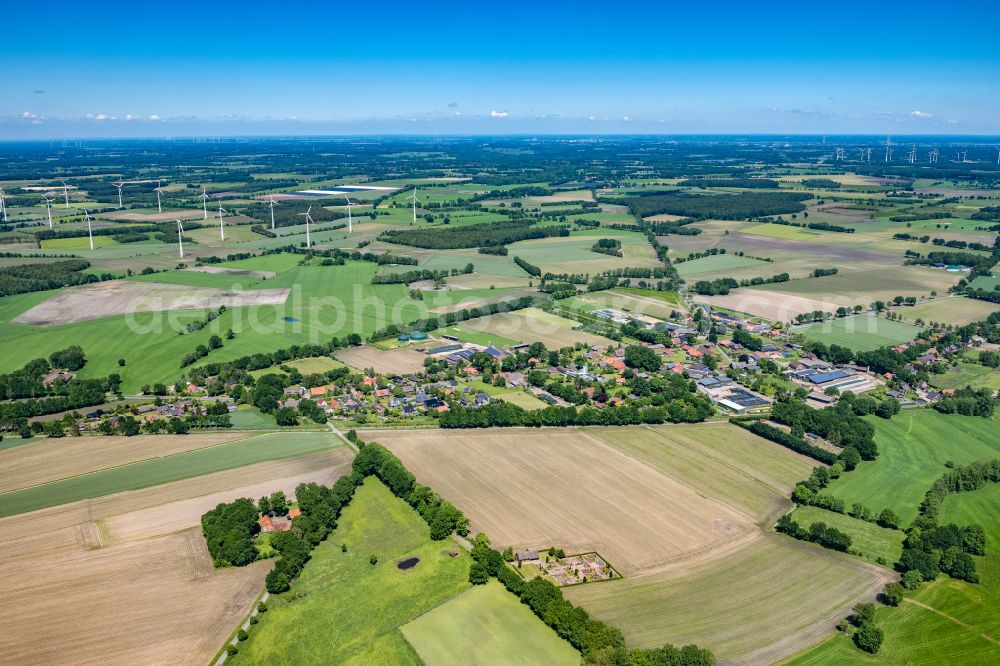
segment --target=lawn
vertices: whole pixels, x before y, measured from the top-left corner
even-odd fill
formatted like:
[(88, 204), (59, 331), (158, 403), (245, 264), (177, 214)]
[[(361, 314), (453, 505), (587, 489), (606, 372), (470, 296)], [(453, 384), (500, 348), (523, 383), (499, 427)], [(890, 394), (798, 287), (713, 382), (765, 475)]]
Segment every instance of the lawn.
[(793, 512), (792, 516), (800, 526), (807, 530), (814, 522), (822, 522), (849, 535), (852, 540), (851, 551), (857, 551), (866, 560), (886, 566), (891, 566), (900, 559), (902, 551), (902, 543), (905, 537), (902, 531), (883, 528), (875, 524), (816, 507), (808, 506), (800, 506)]
[(849, 348), (855, 351), (867, 351), (912, 340), (923, 329), (916, 325), (869, 315), (856, 315), (804, 326), (793, 328), (793, 332), (802, 335), (808, 339), (829, 345), (835, 344)]
[(504, 401), (521, 407), (527, 410), (532, 410), (544, 408), (548, 405), (541, 400), (526, 392), (518, 390), (511, 390), (502, 392), (494, 396)]
[[(469, 556), (451, 541), (439, 542), (430, 540), (428, 527), (415, 511), (374, 478), (369, 478), (357, 491), (350, 505), (345, 509), (334, 532), (314, 550), (312, 558), (290, 592), (270, 597), (268, 609), (232, 662), (236, 664), (420, 663), (399, 632), (399, 628), (468, 589)], [(421, 562), (405, 572), (396, 568), (396, 561), (417, 556)], [(379, 557), (376, 565), (369, 564), (370, 555)], [(460, 553), (456, 558), (448, 555), (454, 548)]]
[(905, 526), (917, 516), (917, 507), (932, 483), (947, 471), (946, 462), (951, 461), (956, 465), (965, 465), (975, 461), (992, 459), (1000, 456), (1000, 440), (997, 423), (983, 418), (941, 414), (928, 409), (905, 411), (888, 421), (874, 417), (864, 417), (876, 427), (875, 439), (879, 452), (878, 460), (861, 463), (856, 470), (845, 474), (831, 483), (826, 492), (844, 500), (848, 506), (856, 502), (864, 504), (876, 513), (889, 507), (898, 514)]
[(166, 483), (266, 461), (296, 457), (340, 446), (342, 442), (330, 432), (310, 433), (282, 433), (264, 434), (183, 453), (145, 460), (0, 494), (0, 517), (18, 514), (67, 503)]
[(574, 666), (580, 663), (580, 655), (573, 647), (540, 621), (531, 610), (496, 581), (491, 580), (487, 585), (474, 587), (404, 626), (401, 631), (427, 666), (449, 666), (453, 664), (540, 664)]

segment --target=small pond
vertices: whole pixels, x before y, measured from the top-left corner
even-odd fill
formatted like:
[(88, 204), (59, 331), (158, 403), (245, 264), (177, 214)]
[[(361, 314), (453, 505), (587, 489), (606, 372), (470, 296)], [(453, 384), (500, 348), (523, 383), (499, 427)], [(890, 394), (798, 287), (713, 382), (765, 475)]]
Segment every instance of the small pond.
[(411, 557), (397, 562), (397, 568), (401, 570), (405, 570), (413, 568), (419, 561), (419, 557)]

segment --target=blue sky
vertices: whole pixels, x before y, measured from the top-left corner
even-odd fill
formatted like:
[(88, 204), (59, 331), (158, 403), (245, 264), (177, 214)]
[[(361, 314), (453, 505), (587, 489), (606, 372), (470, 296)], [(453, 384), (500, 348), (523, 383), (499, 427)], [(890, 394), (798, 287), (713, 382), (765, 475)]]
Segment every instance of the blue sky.
[(0, 43), (0, 138), (249, 134), (443, 133), (753, 133), (1000, 134), (1000, 9), (991, 2), (826, 2), (724, 2), (540, 3), (301, 3), (85, 3), (7, 4)]

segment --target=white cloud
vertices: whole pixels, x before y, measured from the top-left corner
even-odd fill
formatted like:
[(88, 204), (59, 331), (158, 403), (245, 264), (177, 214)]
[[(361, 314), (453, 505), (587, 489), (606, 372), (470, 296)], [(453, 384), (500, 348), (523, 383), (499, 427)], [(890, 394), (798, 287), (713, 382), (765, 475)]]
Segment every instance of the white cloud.
[(588, 117), (589, 122), (590, 121), (594, 121), (596, 120), (595, 116), (592, 115)]
[(625, 115), (627, 116), (623, 116), (623, 122), (627, 122), (626, 123), (630, 122), (630, 120), (629, 116)]
[(88, 114), (88, 117), (90, 117), (95, 120), (100, 121), (107, 120), (108, 116), (106, 114), (100, 113), (95, 115), (93, 114)]
[(21, 119), (29, 119), (34, 118), (36, 117), (34, 113), (27, 111), (25, 111), (20, 114)]
[(162, 120), (160, 116), (156, 114), (152, 114), (147, 118), (151, 121), (157, 121)]
[(489, 117), (496, 118), (505, 118), (510, 114), (506, 111), (500, 111), (492, 110)]
[(932, 118), (935, 114), (916, 110), (909, 113), (909, 117), (920, 119), (925, 119)]
[(460, 117), (462, 114), (462, 112), (460, 111), (455, 111), (453, 115), (456, 117)]

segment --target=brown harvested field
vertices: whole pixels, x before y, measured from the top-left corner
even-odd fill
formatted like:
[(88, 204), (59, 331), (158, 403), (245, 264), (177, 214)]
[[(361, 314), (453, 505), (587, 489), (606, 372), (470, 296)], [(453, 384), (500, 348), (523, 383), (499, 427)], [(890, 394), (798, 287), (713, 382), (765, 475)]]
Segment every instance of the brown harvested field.
[(283, 304), (288, 296), (290, 289), (265, 289), (245, 291), (196, 287), (147, 282), (113, 280), (93, 284), (71, 287), (60, 292), (14, 319), (16, 323), (36, 325), (56, 325), (140, 312), (217, 308), (224, 305), (228, 308), (232, 307)]
[(389, 374), (418, 372), (422, 370), (425, 355), (410, 348), (402, 348), (387, 350), (383, 350), (366, 345), (360, 347), (338, 350), (334, 355), (335, 359), (358, 370), (372, 368), (378, 373)]
[(141, 435), (129, 438), (106, 436), (47, 439), (0, 451), (0, 467), (5, 471), (0, 478), (0, 493), (148, 459), (181, 453), (247, 437), (247, 432), (197, 432), (186, 435)]
[(580, 324), (536, 308), (529, 308), (518, 311), (494, 314), (463, 322), (464, 326), (474, 331), (491, 334), (523, 342), (542, 342), (548, 349), (556, 349), (573, 345), (577, 342), (583, 342), (589, 345), (608, 345), (614, 343), (605, 337), (573, 329)]
[(456, 504), (470, 517), (473, 532), (484, 531), (499, 547), (540, 548), (554, 544), (571, 552), (597, 551), (625, 575), (665, 569), (698, 559), (760, 535), (751, 517), (608, 446), (583, 429), (505, 430), (482, 431), (382, 432), (372, 437), (397, 454), (422, 483), (426, 483)]
[(991, 313), (1000, 311), (1000, 304), (957, 296), (940, 298), (925, 302), (912, 307), (895, 308), (895, 311), (907, 321), (912, 322), (919, 317), (926, 322), (936, 321), (956, 325), (962, 325), (973, 322), (985, 320)]
[(769, 665), (817, 643), (831, 634), (856, 603), (872, 601), (885, 584), (899, 577), (891, 571), (814, 545), (771, 533), (759, 533), (758, 538), (722, 558), (693, 565), (681, 573), (650, 573), (599, 584), (579, 585), (564, 589), (565, 597), (596, 617), (623, 630), (628, 647), (656, 647), (665, 643), (680, 645), (693, 643), (712, 650), (721, 663), (732, 665)]
[(198, 523), (202, 513), (220, 502), (242, 497), (256, 497), (281, 489), (291, 496), (297, 483), (311, 481), (328, 484), (350, 469), (350, 451), (340, 448), (289, 460), (267, 462), (141, 490), (106, 496), (0, 520), (0, 527), (7, 535), (0, 544), (0, 556), (11, 579), (0, 591), (0, 620), (6, 628), (5, 661), (21, 664), (106, 664), (111, 663), (206, 664), (263, 590), (263, 579), (271, 565), (265, 562), (241, 569), (213, 569)]
[(738, 289), (725, 296), (706, 296), (698, 295), (694, 297), (695, 301), (764, 318), (773, 321), (787, 322), (793, 320), (795, 316), (817, 310), (833, 312), (842, 306), (850, 308), (859, 302), (856, 298), (840, 297), (831, 294), (820, 298), (809, 298), (765, 290), (745, 289)]

